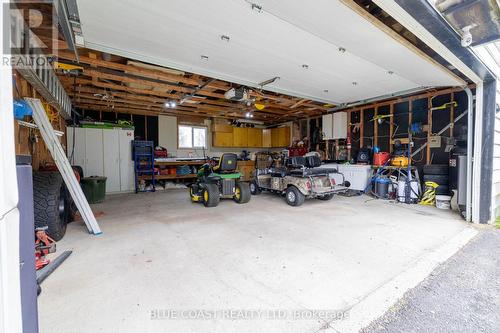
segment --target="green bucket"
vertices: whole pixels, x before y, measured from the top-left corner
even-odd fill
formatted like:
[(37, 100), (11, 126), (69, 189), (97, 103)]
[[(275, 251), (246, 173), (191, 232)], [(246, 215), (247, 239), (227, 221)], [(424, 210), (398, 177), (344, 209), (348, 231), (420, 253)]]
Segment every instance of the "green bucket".
[(82, 178), (80, 183), (83, 191), (90, 205), (91, 204), (100, 203), (104, 201), (106, 190), (106, 177), (93, 176), (91, 177)]

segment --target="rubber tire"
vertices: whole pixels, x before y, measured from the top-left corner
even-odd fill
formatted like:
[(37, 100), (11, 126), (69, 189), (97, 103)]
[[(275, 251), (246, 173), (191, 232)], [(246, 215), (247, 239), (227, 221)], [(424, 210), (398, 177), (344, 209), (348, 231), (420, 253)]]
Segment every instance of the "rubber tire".
[(79, 175), (81, 180), (82, 179), (84, 178), (84, 174), (83, 169), (81, 166), (77, 165), (72, 165), (72, 169), (75, 170)]
[[(288, 205), (293, 206), (299, 206), (303, 204), (305, 200), (305, 196), (302, 194), (298, 188), (292, 185), (288, 187), (285, 193), (285, 199)], [(292, 191), (295, 196), (295, 201), (290, 201), (288, 197), (288, 194)]]
[(424, 182), (432, 181), (440, 185), (448, 185), (449, 183), (449, 176), (447, 175), (433, 175), (425, 174), (423, 178)]
[(235, 186), (239, 188), (240, 190), (240, 199), (238, 200), (235, 198), (234, 197), (235, 202), (239, 203), (240, 204), (244, 204), (249, 202), (251, 198), (251, 194), (250, 187), (249, 183), (245, 182), (237, 182)]
[(208, 199), (207, 201), (203, 200), (203, 203), (205, 207), (215, 207), (219, 204), (220, 200), (220, 195), (218, 186), (215, 184), (205, 184), (202, 193), (204, 199), (205, 193), (206, 192), (208, 192)]
[(437, 164), (435, 165), (424, 165), (423, 167), (423, 171), (424, 175), (448, 175), (449, 173), (449, 166), (446, 164)]
[(35, 227), (48, 227), (46, 231), (47, 235), (57, 241), (61, 240), (65, 234), (69, 215), (68, 207), (69, 203), (66, 197), (67, 191), (64, 186), (62, 176), (57, 172), (34, 172), (33, 177), (34, 218)]
[(437, 187), (435, 191), (436, 195), (450, 195), (450, 193), (448, 185), (441, 185)]
[(250, 184), (250, 191), (252, 195), (258, 195), (262, 193), (262, 191), (259, 187), (256, 180), (252, 180)]
[(328, 194), (324, 196), (317, 197), (317, 199), (324, 201), (328, 201), (332, 199), (334, 196), (333, 192), (332, 194)]

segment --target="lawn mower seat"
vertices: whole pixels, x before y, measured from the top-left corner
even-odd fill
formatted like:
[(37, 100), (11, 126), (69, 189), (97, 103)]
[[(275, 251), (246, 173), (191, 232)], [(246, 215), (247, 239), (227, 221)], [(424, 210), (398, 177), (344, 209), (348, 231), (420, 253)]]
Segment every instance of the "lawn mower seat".
[(219, 173), (231, 173), (235, 171), (237, 166), (237, 155), (233, 153), (224, 153), (219, 160), (219, 161), (218, 165), (213, 168), (213, 171)]

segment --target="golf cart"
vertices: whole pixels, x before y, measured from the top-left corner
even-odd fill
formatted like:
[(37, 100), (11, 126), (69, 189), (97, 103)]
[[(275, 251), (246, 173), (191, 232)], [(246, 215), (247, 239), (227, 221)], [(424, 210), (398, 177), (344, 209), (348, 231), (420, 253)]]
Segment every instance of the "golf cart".
[[(337, 169), (329, 168), (317, 168), (321, 165), (321, 161), (318, 155), (314, 155), (295, 157), (282, 157), (281, 163), (275, 159), (269, 159), (271, 165), (262, 167), (257, 165), (255, 178), (250, 185), (251, 194), (258, 195), (264, 190), (282, 195), (284, 195), (287, 203), (292, 206), (300, 206), (306, 198), (315, 198), (326, 201), (331, 199), (335, 194), (347, 191), (350, 183), (344, 179), (343, 174), (338, 173)], [(330, 177), (332, 173), (336, 177)]]
[(202, 165), (197, 174), (197, 179), (195, 183), (190, 186), (190, 194), (192, 202), (202, 202), (205, 207), (214, 207), (218, 205), (221, 198), (232, 198), (236, 202), (241, 204), (249, 202), (251, 197), (249, 183), (240, 181), (241, 176), (240, 172), (236, 172), (237, 162), (237, 155), (232, 153), (224, 153), (219, 159), (213, 158), (209, 162)]

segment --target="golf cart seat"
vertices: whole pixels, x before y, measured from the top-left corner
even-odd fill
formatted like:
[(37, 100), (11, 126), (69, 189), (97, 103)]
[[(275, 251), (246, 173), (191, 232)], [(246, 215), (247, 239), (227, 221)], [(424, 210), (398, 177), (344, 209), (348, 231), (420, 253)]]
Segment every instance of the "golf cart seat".
[(232, 173), (236, 170), (237, 166), (237, 155), (233, 153), (224, 153), (220, 158), (218, 163), (213, 169), (214, 172), (221, 173)]

